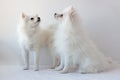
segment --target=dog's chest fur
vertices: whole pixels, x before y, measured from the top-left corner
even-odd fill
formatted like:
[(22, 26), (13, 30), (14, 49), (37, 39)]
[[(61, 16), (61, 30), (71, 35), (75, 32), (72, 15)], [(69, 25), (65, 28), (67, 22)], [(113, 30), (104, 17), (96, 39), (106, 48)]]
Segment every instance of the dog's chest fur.
[[(30, 49), (39, 48), (41, 47), (39, 46), (42, 46), (44, 42), (43, 43), (44, 40), (42, 39), (44, 39), (42, 35), (44, 35), (40, 32), (40, 28), (39, 27), (37, 28), (30, 28), (24, 27), (20, 27), (18, 33), (19, 31), (19, 40), (20, 44), (21, 44), (25, 47)], [(42, 37), (42, 38), (41, 39), (41, 37)]]
[(59, 53), (64, 53), (60, 51), (65, 51), (68, 49), (66, 49), (69, 44), (70, 40), (71, 42), (73, 32), (68, 31), (70, 30), (70, 28), (66, 28), (64, 25), (60, 25), (56, 32), (54, 38), (54, 42), (55, 40), (54, 44), (56, 48)]

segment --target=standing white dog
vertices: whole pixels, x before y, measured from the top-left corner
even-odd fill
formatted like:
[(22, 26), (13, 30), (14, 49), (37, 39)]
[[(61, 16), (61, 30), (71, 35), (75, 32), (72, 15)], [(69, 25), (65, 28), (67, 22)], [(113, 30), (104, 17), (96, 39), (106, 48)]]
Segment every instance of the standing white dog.
[(69, 7), (68, 7), (60, 13), (55, 13), (54, 15), (56, 20), (57, 19), (59, 23), (59, 25), (54, 37), (54, 45), (58, 54), (60, 57), (61, 61), (60, 66), (57, 67), (56, 70), (61, 70), (62, 73), (66, 73), (67, 72), (72, 68), (76, 68), (78, 65), (80, 69), (81, 74), (82, 73), (94, 73), (102, 71), (108, 69), (110, 66), (110, 62), (96, 47), (93, 43), (84, 32), (82, 29), (82, 27), (80, 25), (79, 17), (76, 13), (75, 9), (71, 6)]
[(39, 56), (41, 47), (42, 47), (49, 43), (50, 38), (49, 38), (51, 35), (52, 34), (50, 30), (48, 29), (43, 28), (40, 26), (39, 25), (40, 21), (40, 17), (36, 16), (38, 15), (29, 16), (23, 13), (21, 17), (21, 19), (20, 23), (18, 27), (19, 41), (20, 45), (24, 55), (23, 54), (25, 65), (24, 70), (28, 70), (29, 68), (29, 53), (32, 52), (33, 52), (35, 56), (34, 60), (35, 58), (34, 62), (35, 66), (35, 71), (38, 71), (39, 69)]

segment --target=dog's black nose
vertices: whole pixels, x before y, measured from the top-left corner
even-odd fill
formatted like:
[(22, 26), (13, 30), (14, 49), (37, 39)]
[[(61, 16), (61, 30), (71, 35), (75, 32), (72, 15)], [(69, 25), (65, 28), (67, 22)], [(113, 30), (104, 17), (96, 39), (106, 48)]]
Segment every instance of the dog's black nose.
[(38, 20), (40, 20), (40, 17), (38, 17)]
[(36, 21), (40, 21), (40, 17), (36, 18), (39, 20)]
[(54, 13), (54, 16), (58, 15), (56, 14), (58, 13)]

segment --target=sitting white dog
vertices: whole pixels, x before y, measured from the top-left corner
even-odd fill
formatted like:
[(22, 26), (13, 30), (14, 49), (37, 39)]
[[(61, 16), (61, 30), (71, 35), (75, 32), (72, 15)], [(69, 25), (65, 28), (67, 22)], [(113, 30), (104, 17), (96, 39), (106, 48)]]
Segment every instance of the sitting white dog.
[(71, 71), (71, 68), (76, 68), (78, 67), (81, 73), (94, 73), (103, 71), (110, 68), (111, 63), (96, 47), (93, 43), (84, 32), (81, 27), (80, 24), (79, 16), (77, 14), (75, 10), (71, 5), (70, 7), (68, 7), (60, 13), (55, 13), (54, 16), (57, 21), (58, 19), (59, 25), (55, 34), (54, 39), (54, 45), (58, 54), (60, 57), (60, 65), (55, 69), (57, 70), (61, 70), (61, 73), (65, 73), (69, 72), (70, 69)]
[(22, 49), (24, 56), (23, 54), (25, 65), (24, 70), (28, 70), (29, 68), (29, 53), (32, 52), (33, 52), (35, 56), (34, 60), (35, 58), (34, 62), (35, 66), (35, 71), (38, 71), (39, 69), (39, 56), (41, 48), (42, 47), (48, 44), (49, 43), (50, 45), (51, 41), (51, 38), (50, 38), (52, 34), (53, 31), (51, 30), (53, 29), (43, 28), (40, 26), (39, 25), (41, 19), (37, 15), (29, 16), (23, 13), (21, 17), (21, 20), (19, 25), (18, 26), (19, 41), (21, 49)]

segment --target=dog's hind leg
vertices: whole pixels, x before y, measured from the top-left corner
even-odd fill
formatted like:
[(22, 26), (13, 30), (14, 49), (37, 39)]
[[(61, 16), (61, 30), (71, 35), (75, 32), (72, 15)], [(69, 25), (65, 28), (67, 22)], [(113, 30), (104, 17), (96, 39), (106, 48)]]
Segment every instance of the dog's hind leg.
[(60, 59), (60, 63), (58, 67), (55, 68), (56, 71), (59, 71), (63, 69), (64, 67), (64, 57), (61, 57)]
[(68, 56), (65, 56), (64, 61), (64, 67), (61, 72), (62, 73), (68, 73), (69, 72), (70, 64), (70, 56), (66, 55)]
[(54, 69), (59, 65), (60, 61), (56, 56), (53, 57), (52, 55), (52, 60), (53, 62), (51, 68), (52, 69)]

